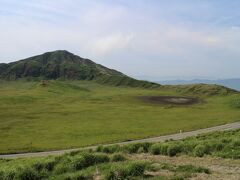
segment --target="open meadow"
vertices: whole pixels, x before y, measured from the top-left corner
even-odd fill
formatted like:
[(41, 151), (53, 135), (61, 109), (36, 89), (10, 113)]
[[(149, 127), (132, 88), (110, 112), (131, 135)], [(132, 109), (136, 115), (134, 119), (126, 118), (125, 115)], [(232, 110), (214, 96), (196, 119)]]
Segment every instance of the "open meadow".
[[(123, 141), (180, 132), (180, 130), (185, 131), (198, 129), (240, 120), (240, 112), (239, 110), (240, 94), (231, 93), (226, 95), (222, 94), (197, 94), (191, 93), (182, 87), (132, 88), (134, 87), (116, 87), (105, 85), (101, 85), (93, 81), (60, 81), (52, 80), (44, 82), (19, 80), (17, 81), (0, 81), (0, 154), (63, 149)], [(142, 99), (141, 97), (152, 97), (154, 96), (188, 96), (197, 98), (197, 102), (193, 104), (184, 104), (176, 105), (173, 103), (156, 103)]]

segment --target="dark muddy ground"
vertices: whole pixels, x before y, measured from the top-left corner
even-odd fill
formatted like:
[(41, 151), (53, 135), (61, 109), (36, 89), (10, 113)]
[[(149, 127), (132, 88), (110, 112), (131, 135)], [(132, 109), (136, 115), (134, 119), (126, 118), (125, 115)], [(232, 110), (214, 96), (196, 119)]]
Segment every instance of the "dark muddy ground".
[(151, 103), (165, 105), (192, 105), (197, 103), (200, 101), (196, 98), (190, 97), (171, 96), (141, 96), (143, 97), (138, 97), (142, 100), (146, 102)]

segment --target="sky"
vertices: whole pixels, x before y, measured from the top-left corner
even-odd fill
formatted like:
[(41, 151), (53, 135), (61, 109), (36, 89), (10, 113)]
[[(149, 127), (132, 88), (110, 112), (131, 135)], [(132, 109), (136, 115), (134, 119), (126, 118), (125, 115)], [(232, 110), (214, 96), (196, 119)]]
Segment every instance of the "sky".
[(90, 0), (4, 0), (0, 0), (0, 63), (5, 63), (14, 61), (51, 51), (58, 50), (67, 50), (82, 57), (90, 59), (105, 66), (116, 69), (130, 76), (151, 80), (174, 79), (209, 78), (209, 79), (240, 78), (240, 0)]

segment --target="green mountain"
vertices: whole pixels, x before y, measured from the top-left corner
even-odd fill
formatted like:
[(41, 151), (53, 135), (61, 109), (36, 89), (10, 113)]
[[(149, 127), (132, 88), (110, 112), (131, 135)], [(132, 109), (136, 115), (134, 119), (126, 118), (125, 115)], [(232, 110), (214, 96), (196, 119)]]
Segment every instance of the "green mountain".
[(137, 80), (127, 76), (122, 73), (95, 63), (91, 60), (82, 58), (67, 51), (63, 50), (57, 50), (59, 51), (48, 52), (41, 55), (36, 56), (14, 62), (7, 64), (0, 64), (0, 79), (13, 80), (24, 78), (50, 79), (80, 80), (94, 80), (100, 83), (111, 84), (109, 85), (120, 86), (147, 87), (152, 87), (159, 86), (158, 84), (144, 81)]

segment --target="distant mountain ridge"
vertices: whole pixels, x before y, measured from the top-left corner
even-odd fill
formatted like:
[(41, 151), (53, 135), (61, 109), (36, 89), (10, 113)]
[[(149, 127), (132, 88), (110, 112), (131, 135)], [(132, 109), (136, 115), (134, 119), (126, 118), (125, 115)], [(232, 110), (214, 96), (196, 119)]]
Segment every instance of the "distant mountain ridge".
[(207, 84), (215, 84), (224, 86), (240, 91), (240, 78), (238, 79), (239, 78), (236, 78), (232, 79), (223, 79), (215, 80), (201, 79), (185, 80), (171, 80), (161, 81), (157, 81), (155, 82), (160, 83), (164, 85), (174, 85), (191, 84), (198, 84), (202, 83)]
[(96, 80), (97, 82), (119, 86), (123, 85), (124, 86), (145, 87), (160, 86), (159, 84), (146, 81), (142, 81), (134, 79), (116, 70), (107, 68), (88, 59), (82, 58), (69, 52), (65, 50), (56, 50), (58, 51), (49, 52), (14, 62), (6, 64), (0, 64), (0, 79), (10, 80), (14, 80), (22, 78), (28, 78), (51, 79), (78, 80)]

